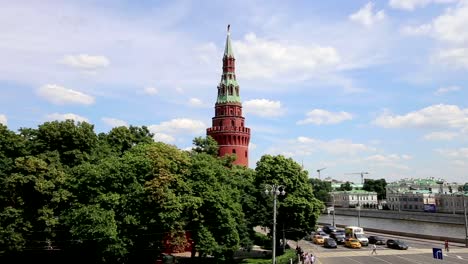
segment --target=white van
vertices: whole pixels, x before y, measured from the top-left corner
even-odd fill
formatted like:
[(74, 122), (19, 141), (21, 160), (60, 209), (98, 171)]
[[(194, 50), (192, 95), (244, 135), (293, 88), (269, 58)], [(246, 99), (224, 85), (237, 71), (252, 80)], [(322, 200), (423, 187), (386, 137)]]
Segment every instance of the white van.
[(345, 237), (348, 238), (355, 238), (360, 242), (362, 246), (368, 246), (369, 242), (367, 237), (365, 236), (363, 228), (355, 226), (348, 226), (346, 227), (345, 228)]

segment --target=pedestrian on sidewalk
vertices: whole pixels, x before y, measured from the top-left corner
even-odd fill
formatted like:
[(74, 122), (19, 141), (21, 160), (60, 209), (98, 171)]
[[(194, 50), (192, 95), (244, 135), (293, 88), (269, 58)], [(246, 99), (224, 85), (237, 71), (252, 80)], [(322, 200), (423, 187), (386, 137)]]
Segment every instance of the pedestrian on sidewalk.
[(448, 240), (445, 240), (445, 251), (448, 252), (449, 252), (449, 244)]
[(311, 255), (311, 264), (314, 264), (315, 262), (315, 257), (312, 253)]
[(377, 250), (376, 252), (377, 249), (377, 246), (374, 244), (373, 243), (371, 255), (376, 254), (377, 254)]

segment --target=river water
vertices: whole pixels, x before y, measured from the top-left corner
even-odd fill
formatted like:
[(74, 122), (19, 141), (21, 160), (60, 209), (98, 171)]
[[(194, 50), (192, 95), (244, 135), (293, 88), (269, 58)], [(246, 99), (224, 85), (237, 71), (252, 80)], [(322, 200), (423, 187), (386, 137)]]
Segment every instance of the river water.
[[(465, 238), (465, 225), (446, 224), (423, 222), (378, 218), (359, 217), (360, 226), (364, 228), (372, 228), (384, 230), (397, 231), (411, 233), (439, 236), (458, 238)], [(358, 217), (354, 216), (335, 215), (335, 224), (358, 226)], [(323, 223), (332, 223), (333, 219), (332, 214), (328, 215), (320, 215), (318, 222)]]

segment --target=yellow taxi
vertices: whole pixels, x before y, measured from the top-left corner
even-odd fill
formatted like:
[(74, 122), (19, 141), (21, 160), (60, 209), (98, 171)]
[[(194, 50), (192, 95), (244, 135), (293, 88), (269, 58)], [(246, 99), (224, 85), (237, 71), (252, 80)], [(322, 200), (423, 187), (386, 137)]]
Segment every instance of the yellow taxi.
[(355, 248), (361, 248), (361, 242), (360, 244), (359, 240), (352, 238), (347, 238), (345, 241), (345, 245), (346, 247)]
[(322, 245), (323, 243), (324, 245), (324, 238), (320, 235), (314, 235), (313, 238), (313, 243)]

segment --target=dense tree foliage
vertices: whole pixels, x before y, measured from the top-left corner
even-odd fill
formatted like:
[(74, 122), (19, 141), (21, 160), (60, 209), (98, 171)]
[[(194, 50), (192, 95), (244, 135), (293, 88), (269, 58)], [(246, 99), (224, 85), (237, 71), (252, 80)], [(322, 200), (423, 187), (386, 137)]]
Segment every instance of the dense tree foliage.
[(340, 185), (340, 188), (339, 186), (338, 191), (351, 191), (353, 189), (350, 182), (348, 181)]
[[(284, 186), (285, 196), (278, 196), (278, 207), (277, 223), (279, 234), (278, 239), (282, 237), (282, 231), (287, 239), (292, 239), (296, 240), (303, 237), (315, 227), (317, 218), (323, 209), (323, 203), (314, 197), (311, 184), (309, 184), (307, 171), (304, 171), (300, 165), (291, 159), (280, 155), (276, 156), (264, 155), (257, 163), (256, 170), (256, 174), (254, 185), (262, 187), (267, 190), (271, 184)], [(263, 226), (272, 226), (273, 197), (264, 193), (259, 193), (257, 198), (259, 208), (257, 214), (257, 221), (263, 224)]]
[(385, 179), (374, 180), (372, 179), (365, 179), (364, 183), (363, 190), (369, 191), (376, 192), (379, 200), (387, 199), (386, 198), (386, 186), (387, 184)]
[(315, 197), (324, 203), (328, 202), (329, 200), (329, 194), (332, 190), (332, 186), (330, 181), (323, 181), (319, 179), (315, 178), (313, 178), (309, 179), (309, 181), (312, 186), (314, 195)]
[(264, 156), (257, 165), (257, 171), (231, 164), (235, 157), (229, 156), (218, 158), (216, 141), (209, 137), (194, 139), (193, 151), (182, 151), (173, 146), (153, 141), (153, 136), (146, 127), (117, 127), (106, 133), (95, 134), (93, 125), (84, 122), (78, 123), (69, 120), (62, 122), (47, 122), (35, 128), (23, 128), (17, 133), (10, 131), (6, 126), (0, 125), (0, 256), (17, 256), (39, 251), (64, 252), (78, 261), (96, 263), (137, 263), (154, 262), (155, 255), (166, 249), (174, 251), (182, 250), (192, 243), (193, 256), (213, 256), (221, 262), (230, 258), (239, 247), (251, 247), (254, 234), (253, 227), (260, 224), (271, 225), (271, 214), (272, 198), (262, 194), (266, 184), (281, 184), (286, 187), (287, 195), (281, 198), (279, 204), (279, 226), (284, 225), (289, 238), (298, 238), (303, 232), (313, 229), (322, 205), (313, 195), (311, 186), (307, 182), (307, 175), (295, 161), (279, 156)]

